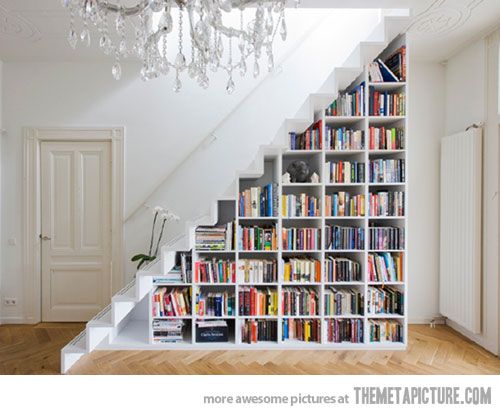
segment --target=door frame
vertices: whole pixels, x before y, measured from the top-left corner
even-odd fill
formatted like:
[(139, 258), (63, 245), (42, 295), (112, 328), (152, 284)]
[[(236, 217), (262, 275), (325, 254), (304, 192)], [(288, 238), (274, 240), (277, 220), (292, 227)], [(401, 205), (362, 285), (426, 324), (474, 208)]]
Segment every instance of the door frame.
[(49, 128), (23, 127), (24, 144), (23, 176), (23, 258), (24, 324), (38, 324), (41, 320), (42, 297), (41, 286), (42, 275), (41, 262), (41, 242), (39, 237), (41, 230), (41, 143), (47, 141), (77, 141), (82, 142), (102, 141), (111, 142), (111, 294), (122, 288), (124, 282), (123, 269), (123, 235), (124, 175), (124, 127), (96, 128), (85, 127), (81, 128), (73, 127)]

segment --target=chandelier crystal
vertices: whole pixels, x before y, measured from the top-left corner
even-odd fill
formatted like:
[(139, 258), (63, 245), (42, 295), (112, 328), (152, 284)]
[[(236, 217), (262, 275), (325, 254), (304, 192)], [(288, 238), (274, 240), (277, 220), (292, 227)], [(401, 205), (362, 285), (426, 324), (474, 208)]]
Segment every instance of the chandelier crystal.
[[(91, 44), (90, 26), (96, 26), (98, 33), (98, 44), (103, 53), (114, 57), (112, 75), (118, 81), (122, 74), (121, 60), (130, 56), (136, 56), (142, 61), (141, 76), (143, 80), (153, 79), (172, 72), (174, 76), (173, 90), (178, 93), (182, 87), (181, 74), (186, 73), (203, 88), (209, 88), (209, 72), (226, 71), (228, 78), (226, 90), (229, 95), (235, 91), (234, 73), (244, 77), (247, 73), (249, 64), (255, 78), (259, 76), (261, 63), (271, 72), (274, 67), (273, 43), (278, 31), (282, 40), (286, 41), (287, 31), (285, 19), (285, 0), (62, 0), (62, 5), (69, 10), (70, 22), (68, 42), (74, 50), (80, 42), (87, 46)], [(240, 11), (239, 25), (234, 27), (223, 22), (233, 10)], [(167, 52), (171, 47), (175, 52), (175, 58), (169, 60)], [(187, 29), (190, 42), (183, 41)], [(133, 34), (133, 43), (129, 33)]]

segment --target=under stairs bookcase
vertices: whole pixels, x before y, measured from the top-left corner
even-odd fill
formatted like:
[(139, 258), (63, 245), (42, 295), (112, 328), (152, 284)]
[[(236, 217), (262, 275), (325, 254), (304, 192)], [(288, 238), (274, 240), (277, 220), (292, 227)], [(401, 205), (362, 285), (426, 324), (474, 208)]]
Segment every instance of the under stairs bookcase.
[[(219, 201), (219, 225), (231, 223), (235, 232), (241, 227), (258, 227), (275, 230), (275, 243), (265, 249), (243, 250), (237, 236), (233, 236), (231, 250), (192, 250), (193, 278), (188, 282), (156, 283), (149, 297), (149, 344), (166, 349), (175, 348), (264, 349), (277, 348), (360, 349), (401, 349), (407, 346), (407, 289), (408, 273), (407, 240), (408, 190), (407, 186), (408, 100), (409, 64), (405, 80), (398, 82), (371, 82), (368, 65), (360, 76), (344, 91), (348, 93), (360, 85), (364, 88), (359, 115), (332, 115), (325, 109), (315, 112), (315, 126), (321, 129), (322, 147), (311, 150), (284, 148), (265, 159), (262, 177), (239, 176), (236, 198)], [(182, 317), (152, 317), (153, 295), (159, 287), (190, 291), (190, 313)], [(263, 187), (272, 182), (276, 193), (273, 216), (241, 216), (239, 193), (254, 187)], [(195, 275), (200, 262), (215, 259), (235, 264), (236, 276), (218, 283), (202, 282)], [(248, 316), (241, 303), (250, 287), (268, 294), (276, 294), (271, 314)], [(282, 238), (284, 229), (307, 228), (316, 230), (320, 243), (303, 250), (284, 249)], [(219, 293), (231, 298), (231, 315), (215, 316), (197, 315), (197, 299), (201, 293), (205, 297)], [(197, 343), (198, 323), (222, 319), (227, 322), (228, 342)], [(294, 195), (299, 199), (305, 195), (317, 202), (315, 216), (289, 217), (283, 214), (283, 196)], [(183, 320), (182, 341), (156, 343), (153, 326), (156, 320)], [(304, 160), (320, 179), (314, 183), (283, 183), (282, 177), (291, 162)], [(398, 105), (404, 107), (398, 115), (374, 115), (370, 103), (376, 93), (402, 94)], [(364, 143), (354, 148), (327, 147), (327, 136), (331, 131), (344, 128), (363, 133)], [(284, 280), (285, 266), (295, 259), (310, 260), (320, 275), (296, 282)], [(248, 261), (265, 260), (275, 274), (266, 282), (245, 281), (241, 271)], [(315, 307), (302, 316), (296, 309), (292, 315), (283, 313), (283, 294), (291, 290), (293, 297), (301, 292), (307, 299), (314, 298)], [(404, 137), (395, 148), (380, 148), (372, 143), (373, 128), (395, 129)], [(357, 237), (362, 239), (357, 246), (334, 246), (325, 239), (334, 231), (342, 232), (341, 228), (354, 228)], [(387, 280), (374, 279), (369, 265), (385, 259), (397, 263), (398, 275)], [(348, 169), (356, 165), (356, 174), (346, 180), (332, 183), (327, 163), (349, 162)], [(248, 343), (247, 322), (261, 324), (265, 333), (264, 340)], [(348, 193), (353, 210), (341, 212), (326, 209), (326, 199), (345, 202)], [(331, 310), (325, 295), (349, 295), (346, 307)], [(394, 163), (402, 173), (397, 177), (376, 181), (369, 172), (377, 167), (377, 174), (383, 175)], [(378, 200), (399, 197), (397, 211), (379, 211)], [(379, 56), (383, 60), (405, 44), (405, 36), (399, 36)], [(378, 340), (379, 333), (375, 328), (380, 325), (398, 330), (398, 336)], [(305, 321), (305, 328), (300, 336), (289, 336), (294, 325), (301, 325)], [(334, 264), (338, 267), (335, 279), (327, 272)], [(386, 236), (398, 238), (396, 245), (387, 245)], [(375, 309), (375, 298), (389, 308)], [(388, 305), (395, 295), (399, 305)], [(300, 340), (306, 330), (308, 341)], [(379, 298), (380, 293), (393, 296)], [(377, 202), (369, 206), (375, 196)], [(340, 335), (343, 329), (347, 334)]]

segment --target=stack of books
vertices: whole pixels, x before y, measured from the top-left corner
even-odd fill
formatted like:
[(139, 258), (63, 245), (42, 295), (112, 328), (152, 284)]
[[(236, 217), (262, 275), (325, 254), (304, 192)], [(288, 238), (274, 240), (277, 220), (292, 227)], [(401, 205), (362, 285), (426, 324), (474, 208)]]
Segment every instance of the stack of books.
[(282, 340), (297, 340), (307, 342), (321, 342), (321, 323), (319, 319), (292, 319), (283, 319), (282, 324)]
[(227, 292), (199, 292), (196, 296), (196, 312), (198, 316), (214, 316), (218, 317), (235, 316), (235, 300), (234, 295), (231, 295)]
[(247, 259), (240, 259), (238, 262), (238, 281), (241, 283), (273, 283), (277, 282), (277, 260), (273, 259), (269, 260)]
[(283, 282), (296, 282), (298, 283), (303, 282), (307, 283), (310, 282), (321, 282), (321, 264), (319, 260), (307, 258), (290, 258), (282, 260), (283, 268)]
[(377, 127), (371, 126), (369, 132), (370, 132), (369, 141), (369, 150), (401, 150), (405, 148), (405, 134), (403, 128), (393, 128)]
[(405, 192), (401, 191), (379, 191), (377, 192), (370, 192), (369, 207), (370, 216), (382, 217), (393, 216), (405, 216)]
[(364, 301), (363, 294), (360, 292), (350, 288), (340, 289), (330, 287), (325, 290), (325, 315), (330, 316), (355, 315), (363, 315)]
[(349, 129), (345, 127), (337, 128), (333, 128), (327, 125), (326, 128), (326, 149), (331, 150), (362, 150), (365, 148), (364, 139), (364, 130), (355, 130)]
[(331, 162), (326, 162), (325, 169), (328, 184), (329, 183), (364, 183), (365, 179), (365, 162), (349, 161), (333, 161)]
[(277, 315), (278, 307), (278, 296), (275, 289), (265, 288), (260, 289), (253, 287), (240, 287), (239, 296), (239, 316), (273, 316)]
[(370, 183), (405, 183), (405, 160), (401, 159), (376, 159), (374, 160), (370, 160), (369, 169)]
[(327, 327), (327, 341), (337, 343), (347, 342), (354, 343), (363, 343), (363, 319), (331, 319), (326, 321)]
[(405, 250), (405, 229), (401, 227), (378, 226), (369, 228), (370, 240), (370, 250)]
[(241, 339), (242, 343), (255, 343), (261, 341), (277, 341), (277, 320), (251, 320), (244, 320), (241, 325)]
[(365, 243), (365, 235), (364, 228), (358, 227), (344, 227), (335, 225), (331, 226), (325, 226), (325, 250), (363, 250)]
[(217, 250), (215, 251), (233, 250), (233, 231), (234, 233), (233, 221), (227, 224), (222, 226), (200, 226), (196, 228), (195, 237), (195, 245), (197, 251), (210, 251)]
[(301, 217), (316, 217), (321, 215), (320, 209), (321, 203), (320, 198), (319, 198), (302, 193), (298, 195), (291, 194), (289, 195), (282, 195), (282, 216), (286, 218)]
[(361, 267), (360, 263), (347, 258), (339, 258), (330, 256), (325, 259), (325, 270), (326, 282), (332, 283), (335, 282), (358, 282), (362, 280)]
[(158, 343), (177, 343), (183, 341), (183, 337), (182, 330), (183, 332), (184, 322), (181, 320), (173, 319), (171, 320), (153, 320), (153, 342)]
[(364, 116), (365, 112), (365, 85), (364, 82), (348, 93), (341, 94), (326, 110), (326, 116)]
[(370, 253), (368, 256), (368, 277), (371, 282), (403, 282), (403, 274), (404, 266), (403, 262), (404, 254), (402, 253), (393, 254), (389, 253)]
[(290, 138), (290, 150), (321, 150), (322, 148), (323, 137), (322, 136), (322, 120), (319, 120), (310, 127), (304, 132), (300, 134), (293, 132), (289, 132)]
[(325, 216), (339, 217), (352, 216), (365, 216), (365, 194), (352, 195), (348, 192), (338, 192), (331, 195), (327, 195), (325, 199)]
[(252, 187), (244, 191), (239, 194), (239, 217), (273, 217), (275, 213), (276, 186), (271, 183), (263, 187)]
[(153, 294), (152, 303), (153, 308), (152, 313), (153, 317), (179, 316), (187, 316), (191, 315), (191, 288), (176, 288), (158, 287)]
[(368, 314), (397, 314), (404, 315), (404, 293), (390, 287), (381, 288), (372, 286), (368, 288)]
[(370, 342), (404, 342), (404, 329), (402, 324), (396, 320), (391, 320), (377, 319), (375, 320), (368, 320), (369, 324), (369, 338)]
[(316, 290), (304, 287), (285, 287), (282, 289), (281, 298), (282, 314), (285, 316), (315, 316), (319, 314), (318, 297)]
[(282, 246), (283, 250), (288, 251), (296, 250), (301, 251), (315, 250), (319, 250), (321, 244), (320, 240), (321, 236), (321, 230), (316, 228), (283, 228), (282, 233)]
[(238, 249), (241, 251), (273, 251), (277, 250), (277, 235), (275, 226), (263, 228), (256, 226), (251, 227), (249, 226), (239, 226), (238, 233)]
[(195, 283), (236, 283), (236, 263), (233, 261), (214, 258), (212, 259), (203, 259), (195, 263)]

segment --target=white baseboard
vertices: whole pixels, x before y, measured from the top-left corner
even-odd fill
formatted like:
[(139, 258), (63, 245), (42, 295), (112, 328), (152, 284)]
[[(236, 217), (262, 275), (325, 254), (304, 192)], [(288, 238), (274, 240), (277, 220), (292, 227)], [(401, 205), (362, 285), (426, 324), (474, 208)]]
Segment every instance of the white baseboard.
[(0, 325), (9, 324), (35, 324), (27, 320), (22, 317), (3, 317), (1, 318), (0, 319)]
[(432, 318), (424, 317), (409, 317), (408, 320), (408, 324), (422, 324), (420, 325), (430, 324)]

